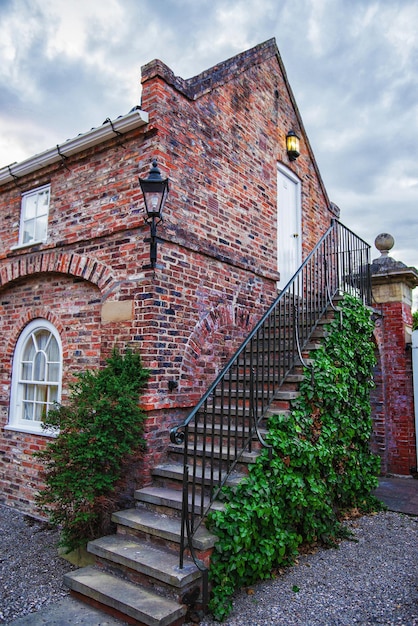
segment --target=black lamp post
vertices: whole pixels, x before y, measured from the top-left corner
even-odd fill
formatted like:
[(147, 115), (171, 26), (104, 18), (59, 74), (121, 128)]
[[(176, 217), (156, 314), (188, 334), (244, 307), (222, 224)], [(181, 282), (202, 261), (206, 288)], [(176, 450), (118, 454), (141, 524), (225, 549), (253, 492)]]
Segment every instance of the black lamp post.
[(288, 156), (290, 161), (296, 160), (300, 155), (300, 139), (293, 130), (290, 130), (286, 137), (286, 147)]
[(150, 264), (144, 267), (149, 268), (162, 267), (157, 264), (157, 245), (159, 240), (156, 234), (157, 228), (157, 224), (163, 220), (163, 212), (164, 206), (169, 190), (168, 178), (164, 179), (161, 176), (161, 172), (157, 166), (157, 162), (154, 158), (148, 178), (144, 179), (139, 178), (140, 185), (144, 198), (145, 206), (147, 215), (145, 220), (150, 226), (150, 238), (145, 239), (146, 243), (150, 242)]

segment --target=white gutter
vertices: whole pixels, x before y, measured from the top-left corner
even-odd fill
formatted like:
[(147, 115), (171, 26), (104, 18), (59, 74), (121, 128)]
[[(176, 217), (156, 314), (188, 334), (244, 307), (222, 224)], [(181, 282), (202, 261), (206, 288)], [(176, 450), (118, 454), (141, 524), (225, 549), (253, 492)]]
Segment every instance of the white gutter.
[(417, 460), (417, 468), (418, 466), (418, 330), (412, 331), (412, 354), (413, 376), (414, 397), (415, 417), (416, 448)]
[(38, 154), (18, 163), (16, 162), (10, 165), (0, 169), (0, 185), (1, 185), (31, 173), (55, 163), (61, 161), (63, 157), (68, 157), (106, 141), (113, 137), (118, 136), (148, 123), (148, 113), (138, 109), (133, 109), (131, 112), (112, 121), (110, 119), (105, 121), (102, 126), (95, 128), (72, 139), (67, 140), (62, 144)]

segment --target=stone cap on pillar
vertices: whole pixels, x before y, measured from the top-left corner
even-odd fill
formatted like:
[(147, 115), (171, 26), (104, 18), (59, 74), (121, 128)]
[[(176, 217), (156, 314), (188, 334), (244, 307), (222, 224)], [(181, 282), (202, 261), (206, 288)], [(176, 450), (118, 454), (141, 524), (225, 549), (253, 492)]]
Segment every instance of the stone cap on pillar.
[(381, 256), (373, 261), (370, 268), (373, 295), (375, 302), (390, 302), (399, 301), (408, 303), (412, 301), (412, 291), (418, 284), (418, 270), (414, 267), (409, 267), (389, 256), (389, 251), (394, 247), (394, 239), (390, 234), (384, 233), (377, 236), (375, 240), (375, 246), (381, 252)]

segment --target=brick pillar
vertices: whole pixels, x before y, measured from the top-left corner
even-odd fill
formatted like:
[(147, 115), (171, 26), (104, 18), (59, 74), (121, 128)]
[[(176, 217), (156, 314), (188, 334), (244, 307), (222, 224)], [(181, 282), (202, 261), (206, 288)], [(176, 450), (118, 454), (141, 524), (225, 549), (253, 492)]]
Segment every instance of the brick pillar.
[(416, 442), (415, 431), (411, 344), (412, 338), (412, 291), (418, 284), (418, 272), (416, 268), (407, 266), (389, 256), (389, 251), (394, 245), (394, 238), (386, 233), (376, 237), (375, 245), (381, 253), (381, 257), (372, 262), (371, 271), (373, 303), (377, 316), (375, 334), (378, 362), (375, 374), (376, 387), (372, 394), (372, 414), (374, 425), (372, 449), (382, 457), (382, 473), (388, 474), (407, 475), (416, 472)]

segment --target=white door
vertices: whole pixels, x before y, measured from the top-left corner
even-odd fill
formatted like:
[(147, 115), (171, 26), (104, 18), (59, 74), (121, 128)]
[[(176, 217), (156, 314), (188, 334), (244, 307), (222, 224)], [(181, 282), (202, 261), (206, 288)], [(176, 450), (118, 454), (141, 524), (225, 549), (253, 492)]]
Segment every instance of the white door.
[(278, 234), (278, 270), (280, 274), (280, 278), (278, 285), (281, 290), (300, 267), (302, 260), (301, 223), (301, 188), (299, 179), (289, 170), (282, 166), (278, 166), (278, 175), (277, 222)]

